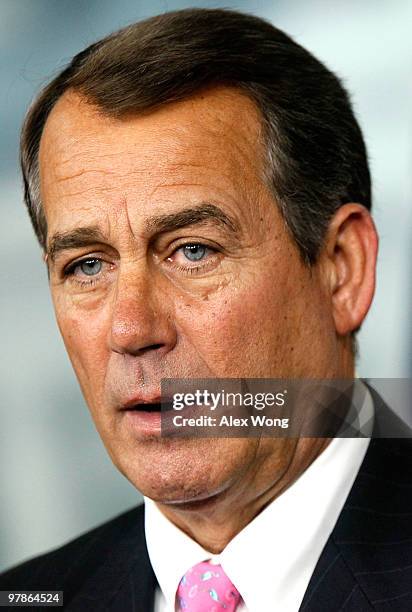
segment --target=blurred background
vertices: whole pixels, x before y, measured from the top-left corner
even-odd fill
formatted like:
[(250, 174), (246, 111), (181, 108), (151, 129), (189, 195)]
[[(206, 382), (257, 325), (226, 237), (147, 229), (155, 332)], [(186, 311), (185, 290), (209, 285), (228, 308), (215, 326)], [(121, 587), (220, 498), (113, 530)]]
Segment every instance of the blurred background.
[(216, 2), (137, 0), (0, 0), (0, 110), (1, 132), (0, 146), (1, 242), (1, 319), (2, 365), (1, 369), (0, 486), (0, 571), (10, 565), (58, 545), (137, 503), (139, 494), (112, 466), (90, 420), (56, 326), (48, 292), (46, 271), (23, 204), (17, 163), (19, 130), (26, 109), (33, 96), (77, 51), (117, 28), (153, 14), (186, 7), (223, 7), (239, 9), (265, 17), (297, 39), (342, 78), (352, 95), (354, 106), (368, 146), (374, 183), (374, 214), (381, 238), (376, 301), (359, 336), (360, 352), (358, 374), (374, 378), (411, 377), (412, 236), (412, 119), (411, 90), (412, 41), (410, 35), (412, 8), (411, 1), (355, 0), (244, 0)]

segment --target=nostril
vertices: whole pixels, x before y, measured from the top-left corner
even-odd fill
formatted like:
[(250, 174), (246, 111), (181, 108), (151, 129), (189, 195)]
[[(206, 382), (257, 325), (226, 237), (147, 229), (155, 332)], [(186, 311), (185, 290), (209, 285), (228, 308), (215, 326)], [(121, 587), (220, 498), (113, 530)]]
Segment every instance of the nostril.
[(146, 346), (141, 348), (137, 351), (135, 352), (136, 356), (138, 353), (139, 355), (143, 354), (163, 348), (165, 345), (161, 343), (157, 344), (154, 344)]

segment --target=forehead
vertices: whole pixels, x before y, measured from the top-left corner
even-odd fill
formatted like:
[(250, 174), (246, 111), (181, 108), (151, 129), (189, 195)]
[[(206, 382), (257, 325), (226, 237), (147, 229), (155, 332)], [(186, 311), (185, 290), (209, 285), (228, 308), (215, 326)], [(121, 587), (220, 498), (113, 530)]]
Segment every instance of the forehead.
[[(230, 161), (237, 155), (244, 157), (247, 150), (251, 153), (248, 161), (252, 162), (261, 156), (262, 126), (258, 109), (251, 99), (234, 88), (220, 87), (206, 91), (183, 101), (168, 104), (154, 111), (148, 111), (133, 117), (114, 118), (106, 115), (75, 92), (68, 92), (59, 99), (47, 119), (40, 143), (40, 168), (45, 171), (45, 160), (49, 170), (51, 161), (57, 172), (57, 178), (66, 172), (69, 177), (69, 168), (101, 156), (102, 168), (105, 164), (101, 154), (102, 146), (106, 151), (107, 166), (111, 166), (113, 158), (124, 152), (133, 152), (144, 161), (145, 153), (151, 154), (150, 147), (162, 150), (166, 159), (196, 157), (203, 158), (206, 151), (208, 161), (222, 153), (221, 157)], [(213, 150), (210, 146), (213, 140), (221, 146)]]
[(41, 193), (49, 226), (58, 216), (60, 222), (65, 213), (69, 214), (85, 204), (104, 200), (112, 206), (116, 198), (128, 199), (128, 192), (139, 193), (139, 210), (145, 212), (144, 203), (165, 200), (183, 191), (203, 191), (202, 196), (207, 197), (206, 189), (235, 202), (239, 192), (245, 193), (263, 178), (264, 156), (262, 125), (257, 107), (248, 97), (234, 88), (220, 87), (203, 92), (186, 100), (165, 105), (159, 109), (134, 116), (119, 118), (109, 117), (87, 102), (78, 93), (68, 92), (58, 101), (47, 120), (41, 140), (39, 154)]

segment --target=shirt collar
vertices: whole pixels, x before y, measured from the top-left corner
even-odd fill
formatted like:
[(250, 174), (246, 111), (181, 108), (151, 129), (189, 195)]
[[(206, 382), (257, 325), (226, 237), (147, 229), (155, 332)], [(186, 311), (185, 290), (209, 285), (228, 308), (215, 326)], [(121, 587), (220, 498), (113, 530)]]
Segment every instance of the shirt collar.
[(200, 562), (211, 558), (211, 553), (202, 548), (199, 544), (183, 532), (167, 519), (152, 500), (145, 497), (145, 528), (147, 545), (150, 561), (162, 592), (166, 600), (168, 609), (174, 610), (176, 590), (180, 580), (189, 568)]

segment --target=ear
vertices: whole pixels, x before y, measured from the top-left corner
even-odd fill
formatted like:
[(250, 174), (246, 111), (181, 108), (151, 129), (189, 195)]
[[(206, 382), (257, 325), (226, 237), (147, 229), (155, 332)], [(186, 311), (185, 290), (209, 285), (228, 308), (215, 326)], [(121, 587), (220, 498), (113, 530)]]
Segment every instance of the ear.
[(371, 304), (375, 288), (375, 274), (378, 245), (378, 235), (372, 218), (368, 210), (361, 205), (352, 203), (341, 206), (335, 214), (330, 223), (327, 234), (324, 253), (328, 272), (327, 277), (332, 304), (333, 316), (336, 330), (339, 335), (346, 335), (358, 329), (365, 317)]

